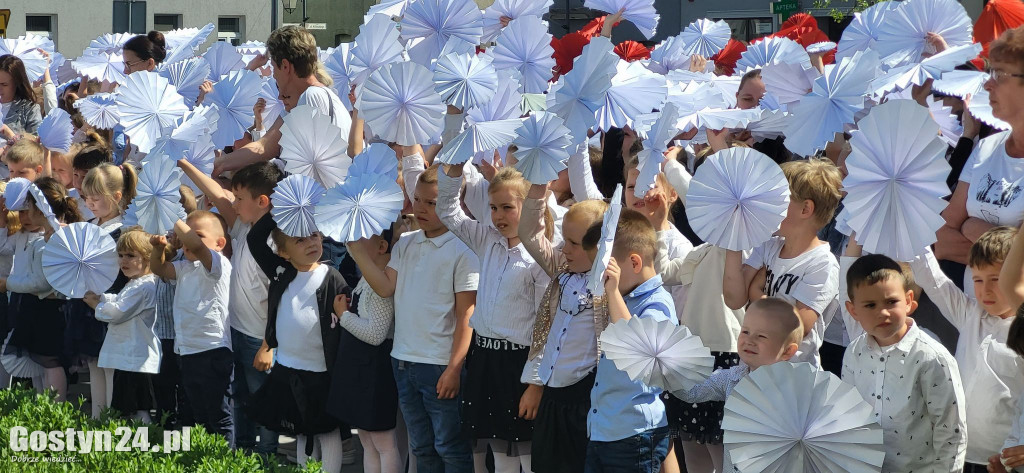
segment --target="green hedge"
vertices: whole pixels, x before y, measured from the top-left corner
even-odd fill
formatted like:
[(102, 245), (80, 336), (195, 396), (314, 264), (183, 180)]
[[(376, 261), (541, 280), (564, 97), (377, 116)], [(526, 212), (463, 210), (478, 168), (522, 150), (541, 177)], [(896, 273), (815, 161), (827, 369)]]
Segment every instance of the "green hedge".
[[(125, 452), (35, 452), (31, 450), (20, 452), (13, 451), (10, 440), (11, 429), (16, 426), (24, 427), (28, 431), (64, 431), (68, 429), (113, 432), (120, 427), (138, 427), (146, 424), (149, 430), (149, 442), (153, 445), (163, 444), (163, 429), (158, 426), (125, 420), (111, 416), (112, 412), (108, 411), (101, 420), (95, 420), (83, 413), (78, 405), (67, 402), (56, 402), (52, 393), (40, 394), (18, 387), (0, 391), (0, 472), (34, 472), (91, 473), (96, 472), (129, 473), (165, 472), (172, 473), (217, 473), (221, 472), (242, 473), (295, 473), (319, 471), (319, 464), (311, 462), (304, 468), (293, 466), (265, 465), (259, 456), (230, 449), (224, 437), (207, 433), (199, 426), (191, 430), (191, 450), (172, 453), (157, 453), (135, 449)], [(56, 463), (43, 461), (47, 457), (73, 457), (73, 462)], [(36, 462), (19, 460), (12, 457), (28, 457)], [(120, 436), (113, 435), (115, 445)]]

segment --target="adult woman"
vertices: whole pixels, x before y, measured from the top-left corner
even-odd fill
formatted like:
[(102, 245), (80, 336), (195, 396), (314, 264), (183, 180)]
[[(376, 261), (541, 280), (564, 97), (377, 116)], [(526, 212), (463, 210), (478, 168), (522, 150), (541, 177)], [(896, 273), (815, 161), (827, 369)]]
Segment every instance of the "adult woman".
[(24, 64), (18, 57), (11, 55), (2, 55), (0, 61), (0, 115), (3, 119), (3, 126), (0, 132), (4, 137), (9, 139), (20, 133), (35, 133), (42, 119), (42, 112), (35, 93), (27, 76)]
[[(157, 66), (163, 61), (166, 55), (165, 41), (162, 33), (155, 31), (151, 31), (146, 35), (138, 35), (128, 40), (123, 46), (124, 75), (130, 75), (136, 72), (147, 71), (151, 72), (156, 70)], [(115, 164), (120, 164), (124, 162), (130, 162), (138, 165), (146, 154), (140, 153), (137, 147), (131, 144), (119, 126), (115, 131), (113, 144)]]

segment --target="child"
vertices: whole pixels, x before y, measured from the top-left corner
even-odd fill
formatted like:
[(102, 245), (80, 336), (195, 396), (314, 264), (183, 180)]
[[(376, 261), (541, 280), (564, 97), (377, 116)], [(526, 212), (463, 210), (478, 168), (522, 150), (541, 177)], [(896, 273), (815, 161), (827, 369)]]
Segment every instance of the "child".
[(233, 446), (233, 424), (230, 406), (229, 387), (233, 368), (227, 309), (230, 287), (231, 264), (221, 253), (227, 243), (225, 224), (221, 216), (206, 211), (197, 210), (189, 214), (185, 222), (178, 220), (175, 224), (174, 232), (183, 245), (186, 261), (167, 262), (165, 258), (166, 236), (152, 236), (153, 251), (151, 259), (151, 272), (162, 278), (176, 281), (174, 304), (175, 351), (179, 354), (182, 373), (182, 384), (193, 411), (195, 421), (205, 427), (207, 431), (225, 436), (229, 445)]
[[(598, 364), (595, 385), (591, 393), (592, 408), (587, 421), (590, 441), (587, 447), (585, 472), (592, 473), (607, 471), (629, 471), (657, 473), (667, 454), (669, 445), (667, 420), (664, 405), (660, 398), (661, 390), (630, 379), (626, 372), (620, 370), (602, 353)], [(653, 227), (644, 215), (626, 208), (620, 214), (610, 260), (604, 280), (610, 323), (634, 317), (650, 317), (656, 320), (677, 323), (673, 298), (662, 286), (661, 278), (654, 269), (654, 259), (657, 253), (657, 237)]]
[[(537, 313), (529, 355), (521, 377), (521, 382), (528, 385), (520, 401), (520, 416), (528, 420), (536, 418), (531, 453), (534, 473), (583, 472), (585, 463), (587, 444), (586, 418), (591, 409), (590, 394), (595, 378), (594, 370), (598, 364), (597, 338), (607, 324), (607, 305), (594, 302), (587, 286), (597, 247), (603, 215), (609, 206), (602, 200), (587, 200), (574, 204), (563, 218), (562, 229), (563, 243), (557, 249), (545, 235), (545, 224), (547, 185), (532, 185), (523, 206), (518, 235), (527, 250), (551, 278)], [(584, 239), (592, 229), (597, 229), (595, 239)]]
[(866, 332), (852, 341), (844, 356), (842, 379), (856, 387), (867, 403), (873, 406), (876, 421), (882, 426), (886, 453), (881, 472), (935, 471), (944, 473), (960, 471), (963, 467), (967, 443), (964, 396), (956, 361), (941, 344), (925, 334), (909, 316), (918, 306), (898, 263), (883, 255), (868, 255), (855, 260), (845, 275), (849, 300), (845, 304), (848, 313)]
[(419, 472), (447, 471), (470, 472), (473, 467), (472, 451), (462, 432), (459, 395), (462, 370), (471, 339), (468, 323), (476, 297), (478, 261), (468, 247), (447, 230), (434, 211), (438, 196), (437, 165), (433, 165), (417, 177), (413, 206), (420, 230), (403, 235), (395, 246), (388, 267), (382, 271), (373, 262), (369, 240), (348, 243), (350, 253), (372, 289), (382, 297), (395, 297), (395, 334), (392, 365), (399, 396), (399, 404), (408, 428), (411, 447)]
[(488, 446), (493, 450), (496, 473), (518, 473), (521, 467), (530, 472), (530, 441), (533, 423), (519, 416), (519, 401), (525, 388), (520, 379), (530, 346), (536, 310), (549, 278), (521, 244), (518, 234), (521, 209), (530, 184), (512, 167), (501, 168), (491, 180), (488, 189), (490, 205), (489, 225), (469, 218), (459, 204), (462, 170), (462, 165), (448, 166), (447, 174), (438, 173), (439, 189), (437, 212), (444, 225), (471, 249), (480, 260), (480, 271), (483, 275), (477, 293), (477, 299), (470, 325), (474, 332), (474, 341), (467, 358), (466, 388), (464, 392), (463, 423), (468, 425), (476, 446), (474, 457), (477, 471), (484, 471)]
[(830, 221), (840, 200), (841, 177), (837, 168), (829, 161), (820, 159), (784, 163), (782, 167), (790, 186), (790, 202), (786, 217), (775, 237), (756, 248), (745, 262), (741, 263), (741, 252), (728, 251), (723, 279), (723, 292), (726, 304), (732, 309), (740, 309), (749, 302), (765, 296), (781, 298), (795, 305), (801, 317), (805, 333), (798, 352), (793, 361), (805, 361), (819, 367), (818, 349), (822, 343), (825, 327), (829, 321), (824, 318), (832, 315), (838, 289), (839, 266), (827, 243), (817, 238), (818, 231)]
[[(1020, 472), (1024, 466), (1024, 403), (1018, 402), (1017, 411), (1013, 421), (1012, 428), (1004, 443), (1001, 451), (988, 459), (988, 472), (1002, 473)], [(1024, 306), (1020, 306), (1017, 310), (1010, 327), (1007, 339), (1007, 345), (1017, 356), (1024, 357)], [(1016, 259), (1024, 256), (1023, 248), (1019, 248), (1016, 241), (1011, 252)], [(1019, 274), (1014, 276), (1006, 275), (1014, 280), (1014, 287), (1019, 281)], [(1004, 263), (1004, 273), (1009, 265)]]
[[(327, 413), (348, 425), (356, 428), (363, 448), (363, 468), (366, 473), (398, 472), (404, 469), (404, 444), (399, 444), (397, 427), (398, 397), (390, 356), (394, 343), (394, 300), (377, 295), (363, 277), (352, 292), (352, 297), (347, 310), (339, 314), (338, 322), (343, 329), (338, 346), (337, 359), (344, 361), (337, 364), (328, 396)], [(384, 271), (391, 259), (393, 232), (389, 227), (382, 234), (369, 237), (370, 244), (377, 247), (371, 254), (373, 261), (380, 270)], [(357, 384), (351, 380), (361, 380)]]
[[(99, 355), (98, 366), (106, 372), (106, 399), (93, 399), (93, 403), (115, 408), (125, 414), (146, 422), (150, 422), (149, 410), (153, 407), (154, 395), (151, 376), (159, 371), (161, 352), (159, 340), (154, 332), (157, 279), (151, 272), (149, 263), (153, 249), (149, 235), (139, 229), (132, 229), (122, 234), (117, 243), (118, 261), (121, 272), (130, 280), (119, 293), (98, 295), (90, 292), (85, 295), (84, 300), (95, 312), (96, 319), (107, 323), (107, 332)], [(90, 383), (97, 383), (94, 379), (90, 378)]]
[(177, 164), (199, 188), (208, 203), (216, 207), (230, 229), (232, 252), (231, 296), (229, 302), (230, 323), (235, 375), (232, 386), (233, 390), (236, 442), (239, 448), (251, 449), (263, 455), (276, 454), (278, 443), (278, 434), (253, 422), (244, 411), (249, 398), (265, 381), (273, 360), (273, 352), (264, 341), (267, 325), (267, 304), (270, 281), (255, 260), (247, 242), (247, 237), (254, 223), (269, 213), (271, 208), (270, 197), (276, 185), (285, 176), (274, 164), (267, 162), (251, 164), (232, 174), (230, 193), (222, 187), (214, 179), (200, 171), (185, 159), (180, 159)]
[(123, 214), (135, 196), (138, 179), (136, 171), (130, 164), (115, 166), (109, 163), (103, 163), (88, 171), (81, 183), (79, 189), (87, 207), (95, 216), (88, 221), (97, 225), (106, 233), (116, 240), (119, 238)]
[(38, 137), (31, 135), (23, 135), (7, 151), (4, 159), (10, 171), (11, 178), (20, 177), (33, 181), (43, 176), (46, 150), (39, 142)]
[(1009, 227), (996, 227), (984, 233), (971, 247), (968, 258), (973, 277), (975, 298), (969, 298), (943, 273), (931, 251), (915, 259), (911, 264), (914, 278), (948, 321), (955, 326), (959, 334), (955, 355), (962, 377), (966, 400), (966, 422), (968, 427), (967, 468), (976, 471), (984, 471), (989, 458), (998, 453), (1011, 428), (1011, 419), (1016, 412), (1016, 396), (1024, 390), (1024, 363), (1006, 346), (1007, 336), (1015, 310), (1009, 305), (1000, 288), (1000, 273), (1017, 231)]
[[(0, 332), (4, 341), (2, 350), (6, 352), (9, 335), (15, 327), (18, 316), (21, 312), (21, 300), (24, 294), (12, 293), (7, 297), (7, 280), (17, 266), (20, 274), (26, 271), (25, 264), (31, 260), (30, 250), (34, 240), (42, 238), (41, 229), (28, 223), (23, 224), (18, 217), (19, 213), (10, 208), (23, 208), (30, 183), (25, 178), (15, 178), (9, 183), (3, 183), (4, 193), (3, 205), (0, 209), (0, 224), (3, 228), (0, 232), (0, 255), (3, 259), (5, 267), (0, 275), (0, 299), (8, 301), (0, 315)], [(20, 375), (24, 373), (15, 373), (0, 364), (0, 388), (8, 388), (14, 375)], [(34, 386), (42, 386), (42, 379), (33, 381)]]
[[(339, 472), (342, 465), (342, 441), (338, 421), (325, 412), (341, 333), (332, 314), (343, 313), (347, 306), (345, 295), (349, 290), (340, 274), (335, 268), (319, 263), (322, 253), (322, 238), (318, 232), (306, 237), (289, 237), (277, 228), (270, 213), (264, 213), (248, 233), (247, 243), (253, 257), (270, 282), (268, 297), (268, 314), (264, 344), (270, 349), (277, 349), (277, 364), (249, 401), (247, 410), (252, 420), (274, 431), (297, 435), (298, 464), (304, 464), (318, 441), (324, 471)], [(266, 242), (271, 235), (277, 248), (276, 254)]]
[(78, 150), (72, 161), (72, 187), (69, 192), (78, 202), (84, 217), (90, 219), (95, 217), (87, 207), (80, 191), (83, 186), (83, 181), (90, 170), (102, 164), (111, 162), (111, 150), (103, 143), (90, 144)]

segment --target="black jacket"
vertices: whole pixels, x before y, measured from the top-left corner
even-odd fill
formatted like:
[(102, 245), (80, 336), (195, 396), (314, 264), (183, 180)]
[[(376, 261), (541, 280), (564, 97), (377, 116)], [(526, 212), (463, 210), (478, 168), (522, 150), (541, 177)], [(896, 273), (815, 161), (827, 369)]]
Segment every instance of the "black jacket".
[[(270, 280), (268, 295), (268, 317), (265, 335), (265, 341), (268, 347), (277, 349), (276, 328), (277, 315), (283, 294), (289, 285), (296, 277), (298, 272), (293, 265), (273, 251), (266, 243), (276, 225), (269, 212), (256, 222), (247, 235), (247, 243), (256, 262)], [(322, 341), (327, 371), (331, 372), (337, 355), (339, 340), (342, 329), (340, 325), (332, 322), (333, 304), (335, 297), (339, 294), (349, 295), (352, 291), (336, 268), (330, 267), (323, 282), (316, 292)]]

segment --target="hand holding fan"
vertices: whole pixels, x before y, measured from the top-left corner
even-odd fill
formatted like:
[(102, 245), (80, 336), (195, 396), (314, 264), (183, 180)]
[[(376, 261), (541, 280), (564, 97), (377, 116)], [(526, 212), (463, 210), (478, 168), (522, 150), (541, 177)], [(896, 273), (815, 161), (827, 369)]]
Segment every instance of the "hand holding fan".
[(307, 176), (297, 174), (293, 174), (280, 181), (274, 189), (271, 199), (273, 206), (271, 211), (274, 221), (282, 232), (291, 237), (308, 237), (318, 231), (314, 216), (314, 210), (324, 194), (324, 188), (313, 179)]
[(232, 145), (234, 141), (242, 137), (247, 129), (253, 124), (254, 118), (253, 108), (260, 94), (263, 83), (258, 73), (246, 70), (231, 72), (223, 79), (215, 83), (212, 92), (207, 95), (210, 105), (214, 106), (219, 116), (213, 138), (215, 145), (221, 148)]
[(209, 64), (204, 58), (190, 58), (190, 59), (163, 65), (158, 72), (163, 76), (167, 78), (176, 89), (186, 100), (187, 104), (194, 104), (198, 98), (199, 92), (199, 88), (203, 83), (211, 75), (211, 69)]
[(655, 34), (660, 17), (655, 9), (654, 0), (584, 0), (584, 7), (613, 14), (623, 9), (622, 18), (632, 23), (647, 39), (651, 39)]
[(83, 222), (76, 222), (56, 230), (44, 247), (42, 258), (43, 273), (51, 286), (58, 292), (70, 298), (80, 298), (90, 291), (97, 294), (102, 294), (110, 288), (118, 274), (118, 260), (115, 241), (95, 224)]
[(639, 62), (625, 64), (621, 63), (618, 71), (611, 81), (611, 86), (606, 93), (604, 105), (596, 111), (597, 122), (596, 128), (606, 131), (613, 127), (621, 128), (633, 125), (633, 118), (660, 108), (664, 105), (667, 95), (668, 87), (664, 76), (651, 72)]
[(593, 296), (598, 297), (605, 295), (604, 281), (606, 269), (609, 264), (622, 205), (622, 184), (617, 184), (608, 209), (604, 215), (602, 227), (601, 238), (598, 244), (596, 257), (589, 275), (588, 288)]
[(46, 148), (51, 151), (62, 153), (66, 153), (70, 150), (74, 128), (69, 114), (63, 110), (58, 108), (50, 111), (43, 119), (38, 128), (37, 133), (41, 144)]
[(884, 21), (880, 21), (877, 40), (874, 44), (874, 48), (882, 58), (883, 62), (890, 66), (897, 66), (920, 61), (925, 53), (935, 53), (935, 49), (926, 40), (928, 33), (940, 34), (950, 48), (972, 43), (972, 21), (962, 5), (957, 0), (908, 0), (898, 3), (891, 11), (885, 12)]
[(441, 97), (434, 90), (434, 85), (430, 71), (421, 65), (411, 62), (387, 64), (370, 75), (359, 94), (356, 107), (362, 115), (366, 123), (375, 134), (382, 139), (405, 146), (430, 142), (431, 138), (440, 134), (446, 109)]
[(558, 172), (567, 167), (566, 161), (569, 156), (568, 148), (573, 142), (570, 130), (564, 126), (563, 121), (557, 116), (548, 112), (536, 112), (524, 120), (518, 131), (518, 135), (513, 142), (518, 148), (517, 154), (518, 161), (515, 166), (523, 175), (526, 180), (534, 184), (545, 184), (558, 178)]
[(714, 365), (714, 358), (698, 336), (692, 334), (687, 327), (668, 320), (660, 322), (651, 317), (634, 317), (611, 324), (600, 336), (601, 349), (608, 359), (612, 360), (617, 368), (627, 373), (631, 380), (669, 391), (687, 390), (707, 379), (711, 375)]

